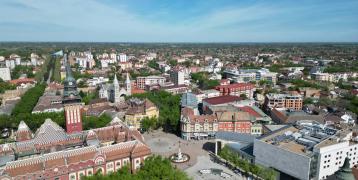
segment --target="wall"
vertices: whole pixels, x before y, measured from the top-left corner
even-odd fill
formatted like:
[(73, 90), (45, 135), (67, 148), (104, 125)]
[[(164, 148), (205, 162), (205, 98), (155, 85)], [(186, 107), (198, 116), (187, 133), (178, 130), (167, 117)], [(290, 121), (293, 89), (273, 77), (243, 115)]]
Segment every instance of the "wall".
[(309, 180), (310, 161), (309, 157), (291, 152), (287, 150), (282, 149), (276, 146), (265, 143), (259, 140), (255, 139), (254, 142), (254, 149), (253, 153), (255, 157), (255, 163), (268, 167), (271, 167), (279, 171), (281, 171), (296, 178), (305, 180)]

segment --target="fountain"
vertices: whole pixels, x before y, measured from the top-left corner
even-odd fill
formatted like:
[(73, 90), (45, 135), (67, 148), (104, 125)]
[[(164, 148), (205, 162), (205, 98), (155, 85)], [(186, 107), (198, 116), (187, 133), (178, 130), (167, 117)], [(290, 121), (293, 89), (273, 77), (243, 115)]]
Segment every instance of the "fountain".
[(178, 141), (179, 145), (178, 153), (176, 153), (172, 154), (169, 158), (172, 162), (177, 163), (183, 163), (189, 161), (190, 157), (188, 154), (184, 153), (181, 152), (180, 144), (180, 140), (179, 143)]

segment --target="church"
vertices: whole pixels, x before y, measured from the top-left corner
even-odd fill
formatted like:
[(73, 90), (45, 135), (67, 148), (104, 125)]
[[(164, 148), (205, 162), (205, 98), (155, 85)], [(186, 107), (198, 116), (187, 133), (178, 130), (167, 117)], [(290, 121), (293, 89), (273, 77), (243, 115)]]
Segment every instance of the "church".
[(116, 74), (114, 77), (113, 84), (105, 84), (101, 85), (101, 87), (99, 91), (99, 98), (105, 98), (111, 102), (114, 103), (118, 103), (122, 101), (124, 101), (124, 97), (126, 96), (130, 96), (131, 94), (131, 82), (129, 78), (129, 76), (128, 72), (126, 76), (125, 87), (120, 87)]

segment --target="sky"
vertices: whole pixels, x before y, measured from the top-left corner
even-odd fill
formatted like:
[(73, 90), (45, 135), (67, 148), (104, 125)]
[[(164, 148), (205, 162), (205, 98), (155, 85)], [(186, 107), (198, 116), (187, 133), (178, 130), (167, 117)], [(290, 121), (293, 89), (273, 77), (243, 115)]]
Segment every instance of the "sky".
[(55, 41), (88, 42), (358, 42), (358, 0), (0, 0), (0, 41)]

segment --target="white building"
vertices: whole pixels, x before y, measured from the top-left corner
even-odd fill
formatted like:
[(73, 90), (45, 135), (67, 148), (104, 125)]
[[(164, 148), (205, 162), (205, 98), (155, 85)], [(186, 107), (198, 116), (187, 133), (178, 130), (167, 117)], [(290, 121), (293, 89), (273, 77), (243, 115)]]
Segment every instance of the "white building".
[(207, 71), (210, 73), (218, 73), (220, 72), (222, 67), (223, 67), (223, 63), (219, 60), (221, 59), (215, 58), (211, 60), (210, 60), (209, 64), (206, 68), (206, 72)]
[(318, 155), (317, 162), (318, 160), (317, 169), (318, 169), (317, 174), (317, 179), (322, 180), (320, 179), (325, 179), (329, 176), (335, 173), (342, 166), (347, 156), (350, 160), (350, 168), (358, 164), (358, 137), (353, 137), (353, 133), (351, 131), (343, 130), (338, 133), (334, 136), (323, 141), (321, 143), (314, 147), (314, 152)]
[(220, 91), (214, 89), (211, 89), (207, 90), (203, 90), (199, 93), (195, 93), (197, 99), (199, 103), (201, 103), (203, 99), (212, 98), (212, 97), (216, 97), (220, 96)]
[(332, 175), (343, 165), (346, 157), (350, 158), (350, 168), (358, 164), (358, 140), (357, 136), (354, 136), (352, 131), (345, 129), (338, 131), (313, 121), (302, 120), (296, 124), (301, 128), (296, 128), (292, 126), (288, 126), (254, 141), (254, 149), (255, 163), (270, 167), (296, 178), (307, 180), (323, 180)]
[(15, 60), (13, 59), (6, 59), (5, 61), (5, 65), (7, 68), (14, 69), (16, 65)]
[(88, 79), (87, 82), (88, 85), (91, 86), (96, 86), (100, 84), (107, 83), (109, 80), (109, 78), (99, 77), (93, 77), (92, 79)]
[(166, 78), (161, 76), (147, 76), (145, 77), (137, 77), (136, 81), (137, 87), (137, 88), (144, 89), (145, 89), (147, 85), (164, 85), (164, 84), (166, 80)]
[(122, 62), (127, 62), (127, 55), (123, 53), (120, 53), (119, 56), (119, 61)]
[(117, 54), (115, 53), (111, 53), (110, 55), (110, 59), (114, 61), (112, 62), (116, 62), (117, 60)]
[(238, 69), (234, 68), (236, 69), (227, 69), (224, 71), (225, 77), (231, 79), (236, 82), (244, 82), (257, 81), (264, 80), (274, 83), (272, 84), (276, 84), (277, 80), (277, 73), (273, 72), (271, 72), (267, 69), (266, 68), (256, 69)]
[(185, 82), (184, 72), (183, 70), (179, 68), (174, 68), (176, 69), (172, 69), (170, 72), (170, 78), (172, 82), (176, 85), (183, 85), (185, 84), (184, 80)]
[(92, 69), (94, 65), (95, 67), (95, 62), (93, 58), (93, 56), (90, 51), (86, 51), (84, 52), (80, 52), (79, 55), (81, 56), (74, 58), (76, 59), (76, 63), (81, 67), (87, 69)]
[(149, 61), (154, 59), (157, 58), (157, 54), (155, 53), (148, 53), (145, 58), (146, 60), (150, 60)]
[(10, 69), (6, 67), (4, 68), (0, 68), (0, 78), (5, 81), (7, 81), (11, 80), (11, 78)]

